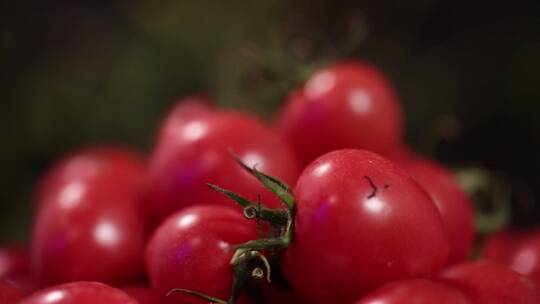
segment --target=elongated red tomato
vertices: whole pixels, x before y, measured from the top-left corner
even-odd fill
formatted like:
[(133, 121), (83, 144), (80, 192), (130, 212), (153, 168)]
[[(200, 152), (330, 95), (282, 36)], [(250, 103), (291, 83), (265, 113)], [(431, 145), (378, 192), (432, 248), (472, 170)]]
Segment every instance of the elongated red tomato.
[(36, 292), (23, 300), (20, 304), (137, 304), (137, 301), (131, 298), (126, 294), (118, 289), (109, 286), (101, 283), (93, 282), (72, 282), (64, 284), (50, 287)]
[(35, 219), (32, 235), (32, 259), (38, 282), (42, 286), (77, 280), (91, 280), (114, 284), (130, 282), (143, 276), (143, 254), (147, 234), (140, 207), (137, 203), (138, 195), (130, 185), (119, 183), (113, 178), (104, 178), (68, 183), (52, 192), (41, 203)]
[(320, 155), (334, 150), (348, 148), (366, 149), (382, 153), (392, 150), (401, 142), (402, 130), (402, 114), (399, 100), (390, 82), (382, 72), (367, 62), (349, 60), (332, 64), (323, 68), (310, 77), (304, 86), (291, 94), (277, 120), (277, 127), (293, 146), (302, 166), (306, 165)]
[(398, 163), (426, 190), (433, 200), (437, 207), (441, 215), (447, 236), (450, 243), (450, 251), (448, 262), (450, 264), (464, 261), (470, 253), (473, 244), (475, 231), (474, 224), (474, 214), (471, 202), (467, 195), (462, 189), (451, 172), (434, 162), (416, 157), (403, 162)]
[(460, 291), (448, 285), (428, 280), (418, 279), (412, 280), (403, 280), (390, 283), (369, 293), (354, 304), (408, 304), (412, 303), (417, 304), (472, 304), (472, 302)]
[(456, 265), (444, 271), (439, 277), (440, 280), (459, 289), (467, 295), (474, 303), (481, 304), (536, 304), (540, 303), (540, 298), (535, 285), (527, 278), (515, 272), (506, 266), (495, 262), (484, 260), (484, 261), (464, 263)]
[[(148, 245), (146, 253), (146, 268), (152, 287), (164, 295), (175, 288), (182, 288), (204, 293), (211, 296), (223, 299), (229, 299), (233, 275), (232, 268), (230, 262), (234, 251), (232, 246), (257, 238), (257, 230), (253, 223), (244, 219), (241, 213), (229, 207), (210, 205), (201, 205), (184, 209), (170, 216), (157, 228)], [(167, 303), (189, 304), (204, 303), (200, 299), (177, 292), (168, 297)]]
[(209, 189), (205, 184), (210, 182), (231, 190), (255, 200), (258, 193), (262, 194), (262, 204), (279, 208), (280, 204), (275, 197), (239, 166), (230, 155), (229, 149), (233, 150), (246, 163), (290, 183), (295, 183), (298, 174), (298, 170), (295, 158), (289, 147), (275, 133), (256, 118), (238, 112), (215, 111), (201, 115), (182, 115), (169, 117), (161, 132), (150, 163), (150, 190), (148, 194), (149, 210), (158, 220), (183, 207), (199, 204), (213, 204), (235, 206), (227, 198)]
[(282, 265), (286, 276), (295, 290), (310, 303), (352, 303), (368, 291), (391, 281), (407, 278), (427, 278), (438, 272), (446, 262), (449, 248), (440, 215), (428, 194), (402, 169), (393, 163), (376, 154), (361, 150), (340, 150), (323, 155), (307, 167), (301, 175), (296, 186), (297, 212), (295, 223), (295, 238), (284, 254)]

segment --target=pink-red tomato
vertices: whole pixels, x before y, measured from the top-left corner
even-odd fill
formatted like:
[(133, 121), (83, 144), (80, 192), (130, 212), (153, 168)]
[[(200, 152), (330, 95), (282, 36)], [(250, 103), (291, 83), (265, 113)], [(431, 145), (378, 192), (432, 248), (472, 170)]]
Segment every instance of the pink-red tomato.
[(101, 283), (93, 282), (73, 282), (54, 286), (36, 292), (23, 300), (20, 304), (137, 304), (137, 301), (120, 290)]
[(483, 249), (482, 257), (497, 260), (506, 264), (514, 270), (529, 277), (540, 285), (540, 230), (535, 230), (524, 232), (506, 230), (496, 234), (487, 239)]
[(423, 279), (414, 279), (410, 280), (403, 280), (390, 283), (369, 293), (354, 304), (408, 304), (412, 303), (417, 304), (472, 304), (464, 294), (458, 290), (450, 286), (445, 284)]
[(83, 183), (88, 180), (97, 179), (101, 179), (105, 177), (116, 179), (116, 183), (126, 183), (139, 190), (144, 187), (146, 176), (146, 164), (143, 156), (137, 152), (123, 147), (109, 145), (84, 148), (73, 152), (65, 156), (48, 169), (37, 186), (35, 198), (38, 202), (43, 201), (50, 192), (56, 192), (58, 188), (62, 188), (67, 184), (77, 181)]
[(138, 304), (165, 304), (167, 299), (166, 298), (166, 294), (161, 293), (153, 289), (148, 286), (140, 285), (135, 285), (131, 286), (122, 288), (125, 293), (134, 299), (138, 301)]
[(52, 191), (41, 203), (33, 227), (32, 259), (35, 273), (41, 286), (81, 280), (90, 280), (113, 284), (128, 282), (140, 278), (144, 273), (143, 256), (147, 234), (140, 207), (137, 203), (138, 195), (131, 185), (118, 182), (119, 178), (105, 178), (82, 181), (76, 180)]
[[(177, 212), (167, 218), (155, 231), (148, 245), (146, 253), (146, 268), (152, 287), (161, 293), (166, 293), (175, 288), (182, 288), (204, 293), (211, 296), (223, 299), (229, 299), (233, 275), (230, 261), (234, 251), (233, 246), (250, 240), (257, 239), (257, 232), (253, 222), (246, 221), (240, 212), (224, 206), (206, 205), (200, 205), (187, 208)], [(188, 304), (193, 303), (204, 303), (199, 299), (179, 292), (168, 296), (168, 303)]]
[(457, 288), (466, 294), (474, 303), (481, 304), (536, 304), (540, 303), (540, 298), (535, 285), (526, 277), (512, 270), (506, 266), (492, 261), (485, 260), (481, 261), (458, 264), (444, 271), (439, 277), (441, 281)]
[(456, 179), (451, 172), (434, 162), (417, 157), (414, 159), (399, 163), (428, 193), (435, 203), (441, 215), (447, 236), (450, 243), (450, 251), (448, 262), (450, 264), (466, 260), (471, 250), (474, 240), (475, 233), (474, 220), (474, 214), (472, 203), (467, 195), (461, 188)]
[(247, 164), (251, 166), (257, 165), (258, 169), (275, 176), (288, 183), (295, 183), (298, 173), (297, 163), (289, 147), (275, 133), (256, 118), (236, 112), (215, 111), (201, 115), (179, 115), (178, 119), (168, 118), (162, 129), (152, 156), (149, 168), (150, 182), (150, 190), (148, 194), (149, 212), (153, 213), (156, 219), (160, 219), (181, 208), (198, 204), (212, 204), (234, 206), (232, 201), (208, 188), (205, 183), (213, 183), (255, 200), (260, 192), (264, 206), (281, 207), (275, 196), (261, 186), (259, 182), (243, 170), (234, 160), (229, 153), (230, 148)]
[(291, 245), (284, 253), (282, 264), (286, 276), (294, 289), (310, 303), (352, 303), (366, 292), (388, 282), (406, 278), (427, 278), (437, 273), (447, 261), (449, 246), (439, 212), (429, 196), (405, 171), (393, 163), (374, 153), (361, 150), (338, 150), (320, 157), (306, 168), (301, 175), (296, 186), (297, 212), (295, 223), (295, 237)]
[(14, 286), (8, 282), (2, 281), (0, 281), (0, 303), (3, 304), (18, 304), (24, 295)]
[(306, 165), (320, 155), (334, 150), (349, 148), (365, 149), (383, 153), (391, 150), (401, 142), (403, 123), (400, 101), (392, 85), (386, 76), (378, 69), (367, 62), (349, 60), (332, 64), (323, 68), (310, 77), (303, 87), (293, 92), (290, 96), (276, 121), (277, 127), (294, 147), (302, 166)]

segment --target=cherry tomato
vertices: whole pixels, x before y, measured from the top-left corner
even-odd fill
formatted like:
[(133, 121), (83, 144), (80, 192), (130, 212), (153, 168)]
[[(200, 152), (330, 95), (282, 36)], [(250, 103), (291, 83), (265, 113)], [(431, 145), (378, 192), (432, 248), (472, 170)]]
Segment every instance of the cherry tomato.
[(482, 257), (495, 260), (505, 263), (514, 270), (520, 273), (528, 276), (538, 284), (540, 284), (540, 230), (534, 230), (525, 232), (506, 230), (491, 236), (487, 239), (482, 252)]
[(447, 236), (450, 243), (450, 251), (448, 262), (449, 264), (465, 261), (471, 250), (474, 240), (475, 231), (474, 222), (474, 213), (470, 199), (460, 186), (451, 172), (434, 162), (416, 157), (415, 159), (399, 163), (428, 193), (435, 203), (441, 215)]
[(20, 304), (136, 304), (138, 302), (120, 290), (101, 283), (93, 282), (72, 282), (64, 284), (50, 287), (36, 292), (23, 300)]
[(0, 303), (5, 304), (15, 304), (19, 303), (23, 296), (21, 292), (14, 286), (8, 282), (2, 281), (0, 281)]
[(166, 123), (159, 138), (151, 159), (149, 171), (150, 176), (149, 209), (159, 220), (172, 212), (187, 206), (199, 204), (219, 204), (229, 206), (235, 206), (229, 199), (209, 189), (205, 184), (209, 182), (231, 190), (255, 200), (258, 193), (262, 194), (262, 203), (269, 206), (277, 207), (281, 206), (277, 199), (239, 166), (229, 154), (228, 149), (232, 149), (246, 163), (290, 183), (295, 183), (298, 173), (297, 165), (293, 154), (286, 144), (272, 131), (255, 118), (237, 112), (215, 112), (184, 118), (180, 115), (179, 120), (169, 119), (175, 123)]
[[(146, 166), (143, 156), (136, 152), (126, 148), (115, 146), (100, 146), (98, 147), (91, 147), (78, 150), (64, 157), (50, 168), (41, 179), (37, 187), (35, 198), (37, 202), (41, 202), (47, 199), (48, 193), (56, 193), (59, 188), (68, 189), (74, 189), (70, 191), (76, 192), (77, 185), (93, 179), (108, 177), (115, 179), (115, 183), (126, 183), (132, 186), (137, 191), (142, 191), (146, 178)], [(72, 188), (66, 188), (66, 184), (72, 184)]]
[(536, 304), (540, 303), (540, 299), (538, 296), (535, 285), (524, 276), (521, 275), (502, 264), (493, 261), (483, 260), (485, 261), (463, 263), (454, 266), (444, 271), (439, 278), (442, 281), (459, 289), (467, 295), (474, 303), (481, 304)]
[[(232, 269), (230, 262), (233, 252), (232, 246), (257, 238), (256, 228), (253, 223), (243, 218), (242, 214), (231, 208), (212, 205), (202, 205), (186, 208), (170, 216), (157, 228), (148, 244), (146, 252), (146, 268), (153, 288), (164, 294), (175, 288), (182, 288), (204, 293), (217, 298), (228, 299), (232, 282)], [(200, 299), (180, 293), (174, 293), (168, 297), (168, 303), (202, 303)]]
[(93, 280), (113, 284), (127, 282), (137, 279), (143, 275), (143, 257), (146, 238), (145, 224), (137, 202), (138, 194), (132, 186), (118, 181), (119, 177), (113, 178), (102, 178), (83, 181), (76, 180), (63, 186), (50, 193), (40, 205), (33, 229), (32, 259), (38, 282), (42, 286), (77, 280)]
[(464, 294), (458, 290), (448, 285), (428, 280), (417, 279), (411, 280), (403, 280), (390, 283), (369, 293), (354, 304), (407, 304), (411, 303), (420, 304), (472, 304)]
[(138, 304), (166, 304), (166, 295), (154, 290), (147, 286), (141, 285), (134, 285), (132, 286), (121, 288), (125, 293), (134, 299), (138, 301)]
[(403, 170), (393, 163), (374, 153), (361, 150), (340, 150), (323, 155), (307, 167), (300, 176), (295, 189), (297, 201), (297, 213), (295, 221), (295, 237), (289, 248), (285, 251), (282, 265), (286, 276), (295, 290), (310, 303), (352, 303), (366, 292), (388, 282), (405, 278), (426, 278), (438, 272), (446, 262), (449, 248), (440, 215), (428, 194)]
[(402, 114), (399, 100), (390, 82), (384, 74), (375, 67), (366, 62), (349, 60), (335, 63), (325, 67), (310, 77), (303, 87), (293, 92), (290, 96), (277, 120), (277, 127), (293, 146), (302, 165), (306, 165), (320, 155), (337, 149), (352, 148), (365, 149), (383, 153), (391, 150), (401, 142), (402, 132)]

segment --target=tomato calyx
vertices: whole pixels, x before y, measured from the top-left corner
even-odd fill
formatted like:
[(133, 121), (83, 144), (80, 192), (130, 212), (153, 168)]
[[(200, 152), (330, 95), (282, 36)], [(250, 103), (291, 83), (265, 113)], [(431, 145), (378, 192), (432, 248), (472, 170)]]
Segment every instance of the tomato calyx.
[[(265, 303), (260, 294), (258, 286), (247, 289), (246, 286), (255, 280), (265, 280), (271, 283), (271, 267), (267, 257), (261, 251), (266, 251), (270, 258), (276, 258), (282, 249), (287, 248), (291, 242), (294, 234), (294, 221), (296, 210), (296, 200), (290, 187), (278, 179), (257, 170), (256, 166), (250, 167), (243, 163), (238, 156), (231, 151), (230, 153), (239, 165), (258, 180), (263, 186), (275, 194), (283, 203), (286, 209), (273, 209), (262, 206), (260, 194), (255, 202), (231, 191), (210, 183), (206, 183), (211, 189), (226, 196), (243, 207), (243, 215), (248, 220), (256, 220), (259, 238), (234, 246), (235, 251), (230, 262), (234, 274), (230, 297), (227, 301), (204, 294), (199, 292), (181, 288), (172, 289), (168, 294), (172, 294), (176, 292), (182, 292), (202, 299), (211, 303), (226, 304), (235, 304), (242, 292), (247, 291), (249, 296), (257, 299), (257, 303)], [(261, 221), (269, 223), (271, 227), (266, 237), (262, 237)]]

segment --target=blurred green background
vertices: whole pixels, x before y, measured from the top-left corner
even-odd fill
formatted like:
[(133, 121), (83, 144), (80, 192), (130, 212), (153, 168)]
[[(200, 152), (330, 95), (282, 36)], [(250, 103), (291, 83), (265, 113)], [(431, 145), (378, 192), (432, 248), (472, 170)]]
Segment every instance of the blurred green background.
[[(0, 2), (0, 86), (2, 90), (0, 116), (1, 149), (0, 154), (0, 240), (24, 239), (28, 237), (32, 189), (40, 175), (55, 158), (81, 145), (118, 142), (148, 150), (159, 119), (170, 105), (186, 94), (203, 91), (217, 97), (218, 104), (253, 111), (267, 117), (274, 113), (286, 92), (280, 80), (292, 78), (291, 73), (304, 64), (313, 64), (336, 53), (333, 47), (354, 34), (361, 34), (351, 56), (370, 60), (382, 68), (393, 80), (403, 100), (407, 118), (407, 136), (410, 143), (425, 154), (449, 163), (476, 163), (503, 171), (527, 190), (527, 208), (520, 208), (514, 218), (515, 223), (524, 225), (538, 222), (540, 209), (535, 202), (540, 193), (540, 160), (540, 16), (539, 1), (498, 2), (417, 0), (403, 1), (148, 1), (39, 1), (22, 0)], [(279, 73), (269, 78), (249, 78), (255, 61), (244, 53), (247, 48), (262, 58), (274, 58)], [(302, 61), (280, 56), (296, 46), (307, 48)], [(346, 26), (351, 19), (356, 22), (352, 30)]]

